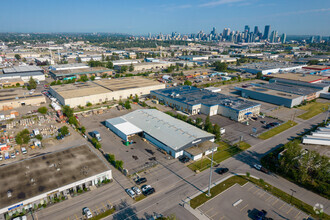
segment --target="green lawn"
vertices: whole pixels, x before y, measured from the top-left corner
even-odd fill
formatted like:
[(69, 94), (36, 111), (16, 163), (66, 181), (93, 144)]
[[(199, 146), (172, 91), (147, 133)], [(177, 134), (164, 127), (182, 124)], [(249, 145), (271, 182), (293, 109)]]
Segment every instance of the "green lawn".
[(208, 159), (208, 158), (204, 158), (188, 165), (188, 169), (189, 168), (194, 171), (195, 171), (199, 170), (200, 172), (204, 170), (209, 168), (211, 165), (211, 160)]
[(281, 125), (270, 130), (265, 132), (258, 136), (259, 138), (264, 140), (274, 136), (292, 127), (296, 125), (297, 123), (290, 120), (289, 121)]
[(306, 120), (311, 118), (319, 114), (328, 110), (329, 104), (330, 103), (326, 103), (312, 102), (313, 103), (309, 103), (306, 105), (298, 108), (303, 110), (308, 111), (298, 116), (300, 118)]
[(191, 200), (190, 201), (190, 206), (195, 209), (196, 208), (225, 190), (237, 183), (237, 184), (244, 185), (247, 181), (247, 180), (239, 176), (234, 176), (230, 178), (215, 186), (211, 188), (211, 197), (207, 197), (206, 194), (207, 192), (201, 194)]
[(108, 210), (107, 210), (104, 212), (98, 215), (91, 218), (91, 220), (99, 220), (104, 218), (114, 213), (115, 212), (115, 208), (113, 208)]
[[(224, 142), (219, 142), (218, 152), (217, 150), (216, 154), (215, 152), (213, 158), (215, 162), (219, 163), (249, 148), (250, 147), (251, 147), (250, 145), (244, 142), (241, 142), (236, 145), (231, 146), (228, 144)], [(211, 154), (207, 156), (210, 158), (213, 156)]]

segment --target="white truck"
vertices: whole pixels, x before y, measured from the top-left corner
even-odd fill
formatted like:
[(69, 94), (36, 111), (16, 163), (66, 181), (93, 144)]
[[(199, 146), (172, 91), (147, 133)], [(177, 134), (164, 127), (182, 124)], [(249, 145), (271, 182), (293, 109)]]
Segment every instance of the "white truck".
[(101, 141), (102, 140), (99, 132), (97, 131), (93, 131), (91, 134), (92, 137), (97, 139), (97, 141)]

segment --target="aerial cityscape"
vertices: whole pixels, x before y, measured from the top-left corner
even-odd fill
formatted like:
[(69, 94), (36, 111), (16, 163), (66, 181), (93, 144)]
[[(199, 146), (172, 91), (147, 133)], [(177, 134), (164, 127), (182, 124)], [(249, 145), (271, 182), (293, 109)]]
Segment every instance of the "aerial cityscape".
[(330, 2), (325, 0), (309, 1), (214, 0), (168, 1), (161, 3), (157, 1), (63, 1), (19, 0), (1, 2), (0, 54), (0, 220), (81, 220), (85, 219), (128, 220), (287, 220), (330, 219), (330, 22)]

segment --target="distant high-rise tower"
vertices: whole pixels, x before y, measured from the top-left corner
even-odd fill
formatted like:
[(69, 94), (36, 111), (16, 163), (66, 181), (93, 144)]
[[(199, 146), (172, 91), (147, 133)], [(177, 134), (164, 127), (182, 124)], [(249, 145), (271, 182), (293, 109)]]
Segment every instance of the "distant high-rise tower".
[(265, 28), (264, 32), (263, 39), (268, 40), (270, 36), (268, 35), (270, 35), (270, 31), (271, 29), (270, 25), (266, 25)]
[(255, 26), (254, 29), (254, 34), (257, 35), (258, 35), (259, 31), (259, 30), (258, 26)]
[(214, 26), (211, 32), (211, 34), (215, 36), (217, 33), (216, 32), (216, 28)]
[(310, 43), (314, 43), (314, 37), (313, 35), (310, 39)]
[(281, 37), (281, 43), (283, 43), (283, 45), (286, 41), (286, 34), (284, 32)]
[(250, 32), (250, 28), (247, 24), (244, 29), (244, 32), (248, 32), (249, 33)]

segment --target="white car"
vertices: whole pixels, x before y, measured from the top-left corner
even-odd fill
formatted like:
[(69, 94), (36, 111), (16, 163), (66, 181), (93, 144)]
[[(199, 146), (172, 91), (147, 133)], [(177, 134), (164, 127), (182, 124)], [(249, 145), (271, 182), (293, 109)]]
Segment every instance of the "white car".
[(3, 157), (0, 153), (0, 161), (4, 160), (3, 159)]
[(21, 217), (17, 217), (12, 220), (27, 220), (27, 217), (25, 216), (19, 216)]
[(132, 198), (136, 197), (135, 196), (135, 192), (131, 189), (129, 189), (129, 188), (125, 190), (128, 195)]
[(145, 185), (141, 187), (142, 192), (146, 192), (147, 190), (153, 188), (149, 185)]
[(87, 219), (94, 217), (93, 216), (89, 208), (85, 207), (84, 209), (83, 207), (83, 212), (85, 216), (86, 214)]
[(132, 186), (132, 190), (136, 193), (134, 194), (139, 195), (142, 193), (140, 189), (138, 187), (134, 186), (133, 188)]
[(260, 170), (261, 170), (262, 166), (257, 164), (254, 165), (255, 169)]

